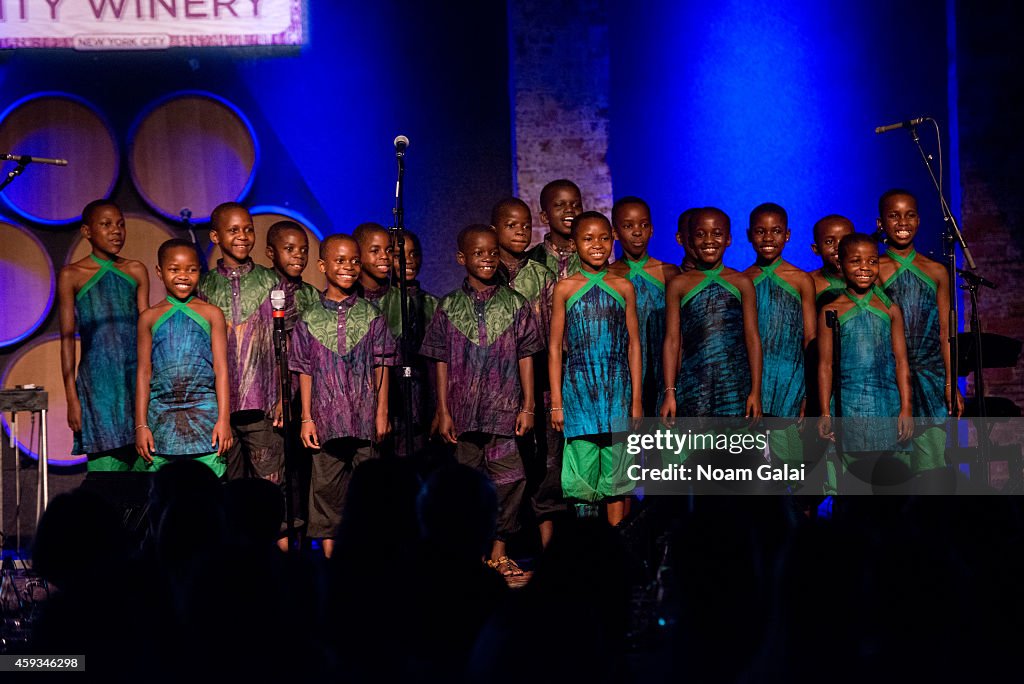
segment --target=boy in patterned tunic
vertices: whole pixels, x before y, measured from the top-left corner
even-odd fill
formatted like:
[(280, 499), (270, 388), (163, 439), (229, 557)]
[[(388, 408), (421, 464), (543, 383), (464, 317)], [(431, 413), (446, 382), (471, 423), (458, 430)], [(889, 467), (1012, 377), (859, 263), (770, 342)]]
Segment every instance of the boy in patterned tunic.
[(394, 358), (394, 340), (379, 308), (357, 295), (361, 265), (359, 244), (349, 235), (336, 234), (326, 237), (320, 244), (319, 268), (326, 276), (327, 286), (318, 304), (304, 310), (291, 338), (290, 369), (299, 374), (301, 406), (301, 436), (304, 446), (313, 450), (308, 520), (308, 536), (322, 540), (325, 556), (331, 557), (334, 546), (333, 538), (340, 524), (352, 472), (361, 463), (375, 456), (373, 445), (388, 433), (388, 376), (383, 366)]
[(282, 279), (275, 271), (254, 263), (250, 255), (257, 239), (249, 211), (235, 201), (217, 206), (211, 214), (210, 240), (220, 248), (222, 255), (215, 268), (201, 276), (197, 293), (200, 298), (220, 308), (227, 323), (228, 354), (231, 400), (231, 425), (235, 443), (227, 455), (227, 479), (255, 476), (283, 485), (284, 451), (282, 435), (274, 428), (282, 426), (279, 375), (273, 345), (271, 291), (282, 286)]
[(529, 303), (519, 294), (498, 282), (499, 250), (497, 238), (491, 226), (473, 225), (462, 230), (458, 237), (457, 262), (466, 268), (467, 276), (461, 288), (442, 298), (424, 338), (420, 353), (437, 361), (438, 432), (445, 441), (456, 446), (456, 460), (487, 474), (496, 487), (499, 505), (497, 527), (488, 564), (507, 577), (524, 574), (506, 552), (506, 539), (519, 529), (519, 510), (525, 486), (525, 474), (515, 438), (524, 436), (534, 427), (533, 355), (543, 347)]
[[(532, 216), (528, 205), (520, 199), (512, 197), (500, 201), (492, 208), (491, 223), (497, 234), (500, 256), (498, 280), (526, 298), (538, 323), (542, 343), (545, 348), (535, 354), (533, 362), (535, 404), (547, 411), (551, 407), (547, 368), (546, 343), (549, 332), (553, 289), (557, 278), (544, 264), (529, 258), (527, 251), (532, 231)], [(526, 469), (528, 494), (533, 515), (538, 524), (541, 544), (545, 549), (554, 534), (554, 518), (565, 512), (566, 508), (561, 492), (561, 475), (563, 440), (561, 434), (554, 430), (547, 421), (536, 422), (534, 432), (519, 439), (520, 450)]]
[(580, 265), (571, 236), (571, 227), (574, 217), (583, 211), (581, 193), (577, 185), (568, 179), (559, 179), (550, 182), (543, 187), (540, 197), (540, 219), (549, 226), (549, 231), (542, 241), (528, 252), (529, 258), (543, 264), (561, 280), (578, 272)]

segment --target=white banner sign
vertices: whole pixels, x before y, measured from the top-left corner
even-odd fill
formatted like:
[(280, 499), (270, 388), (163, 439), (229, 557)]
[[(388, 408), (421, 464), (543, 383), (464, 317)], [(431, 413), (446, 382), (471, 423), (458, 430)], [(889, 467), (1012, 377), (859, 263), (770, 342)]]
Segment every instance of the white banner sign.
[(294, 45), (303, 43), (303, 0), (0, 0), (0, 48), (72, 48), (80, 50), (123, 50), (262, 45)]

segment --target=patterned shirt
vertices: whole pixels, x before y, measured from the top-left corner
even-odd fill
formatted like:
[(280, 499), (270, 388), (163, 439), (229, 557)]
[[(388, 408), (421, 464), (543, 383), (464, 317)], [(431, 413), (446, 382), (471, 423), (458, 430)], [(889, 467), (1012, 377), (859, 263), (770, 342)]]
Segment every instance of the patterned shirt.
[(507, 436), (514, 434), (516, 417), (521, 405), (522, 393), (518, 364), (519, 360), (540, 351), (544, 346), (528, 302), (520, 295), (506, 286), (496, 285), (481, 291), (473, 289), (466, 281), (461, 288), (443, 297), (427, 330), (420, 350), (420, 354), (448, 364), (447, 398), (449, 411), (458, 434), (474, 431)]
[(546, 347), (546, 337), (550, 328), (550, 323), (554, 286), (557, 278), (552, 271), (539, 262), (528, 258), (523, 258), (511, 267), (503, 262), (498, 267), (499, 282), (510, 287), (525, 298), (529, 304), (538, 323)]
[(374, 368), (394, 364), (395, 343), (380, 309), (354, 294), (339, 302), (321, 297), (319, 305), (304, 311), (293, 333), (290, 352), (290, 370), (312, 377), (311, 414), (321, 443), (335, 438), (351, 437), (367, 440), (373, 439), (377, 396)]
[(320, 298), (320, 292), (312, 285), (302, 280), (295, 280), (286, 278), (282, 279), (281, 288), (285, 293), (286, 331), (291, 332), (304, 311), (308, 308), (319, 304)]
[(221, 258), (215, 270), (204, 274), (200, 279), (197, 294), (200, 298), (220, 308), (225, 316), (227, 327), (231, 411), (259, 410), (268, 414), (274, 410), (279, 394), (278, 370), (274, 354), (271, 291), (282, 286), (280, 276), (274, 271), (249, 261), (234, 268), (227, 268)]
[(557, 276), (559, 281), (576, 274), (580, 269), (579, 255), (572, 249), (561, 250), (555, 247), (549, 233), (545, 237), (543, 241), (531, 249), (527, 253), (528, 258), (544, 265)]

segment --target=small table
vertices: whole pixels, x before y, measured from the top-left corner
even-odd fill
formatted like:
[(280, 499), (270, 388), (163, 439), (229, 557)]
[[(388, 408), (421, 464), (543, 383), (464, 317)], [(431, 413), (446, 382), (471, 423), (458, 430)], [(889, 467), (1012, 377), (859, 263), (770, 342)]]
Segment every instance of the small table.
[[(16, 478), (15, 485), (16, 511), (15, 520), (18, 549), (21, 545), (20, 513), (21, 505), (20, 474), (20, 460), (18, 452), (18, 412), (39, 413), (41, 417), (40, 426), (40, 450), (38, 460), (39, 473), (37, 483), (36, 520), (37, 525), (48, 500), (48, 483), (47, 474), (48, 454), (47, 427), (48, 393), (41, 388), (9, 389), (0, 390), (0, 412), (11, 412), (11, 438), (15, 459)], [(0, 466), (0, 527), (2, 527), (2, 513), (4, 509), (3, 484), (3, 470)]]

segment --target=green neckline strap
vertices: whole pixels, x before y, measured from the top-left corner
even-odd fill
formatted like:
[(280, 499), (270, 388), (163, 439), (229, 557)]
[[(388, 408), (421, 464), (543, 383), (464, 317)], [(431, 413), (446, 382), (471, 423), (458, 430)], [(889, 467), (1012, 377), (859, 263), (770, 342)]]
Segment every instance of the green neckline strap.
[(782, 289), (800, 301), (801, 297), (799, 291), (792, 285), (775, 272), (783, 260), (777, 259), (773, 264), (766, 266), (761, 266), (761, 273), (755, 278), (753, 282), (755, 286), (766, 280), (770, 280)]
[(187, 305), (195, 298), (191, 296), (183, 302), (168, 295), (165, 300), (172, 306), (169, 310), (163, 313), (153, 326), (151, 332), (155, 335), (158, 329), (175, 314), (180, 312), (189, 317), (201, 327), (209, 337), (211, 334), (211, 327), (209, 322), (198, 313), (193, 310)]
[(875, 315), (891, 325), (891, 317), (887, 312), (869, 305), (872, 297), (877, 296), (880, 301), (886, 306), (891, 306), (892, 302), (887, 296), (876, 287), (872, 287), (866, 294), (859, 298), (855, 297), (845, 290), (844, 294), (854, 303), (854, 307), (839, 317), (840, 326), (865, 311)]
[(702, 291), (714, 283), (718, 284), (740, 301), (742, 301), (742, 294), (736, 286), (726, 281), (721, 275), (724, 268), (724, 264), (720, 264), (717, 268), (704, 270), (704, 279), (683, 296), (680, 301), (680, 307), (682, 307)]
[(883, 287), (888, 287), (891, 282), (900, 274), (901, 269), (905, 269), (916, 276), (927, 286), (934, 292), (937, 292), (937, 283), (913, 262), (917, 254), (915, 250), (911, 249), (910, 253), (905, 257), (900, 256), (891, 250), (886, 250), (885, 255), (892, 259), (898, 265), (893, 274), (884, 282)]
[(622, 306), (625, 307), (625, 298), (612, 287), (605, 282), (605, 276), (607, 273), (607, 269), (603, 269), (596, 273), (591, 273), (581, 268), (579, 272), (589, 281), (579, 288), (566, 302), (566, 310), (568, 310), (588, 292), (595, 287), (597, 287), (606, 292)]
[(99, 265), (99, 269), (83, 286), (76, 295), (75, 299), (79, 300), (105, 275), (109, 272), (113, 273), (129, 282), (133, 287), (137, 287), (138, 283), (131, 276), (116, 268), (113, 261), (101, 259), (90, 253), (88, 256)]
[(823, 271), (822, 274), (825, 279), (829, 283), (828, 287), (816, 293), (815, 298), (815, 302), (820, 302), (822, 297), (828, 294), (845, 290), (846, 286), (845, 280), (833, 276)]
[(633, 261), (624, 257), (625, 262), (629, 268), (628, 279), (632, 281), (635, 276), (639, 276), (647, 280), (663, 291), (665, 290), (665, 284), (652, 274), (648, 272), (644, 269), (645, 265), (649, 262), (651, 256), (647, 255), (639, 261)]

